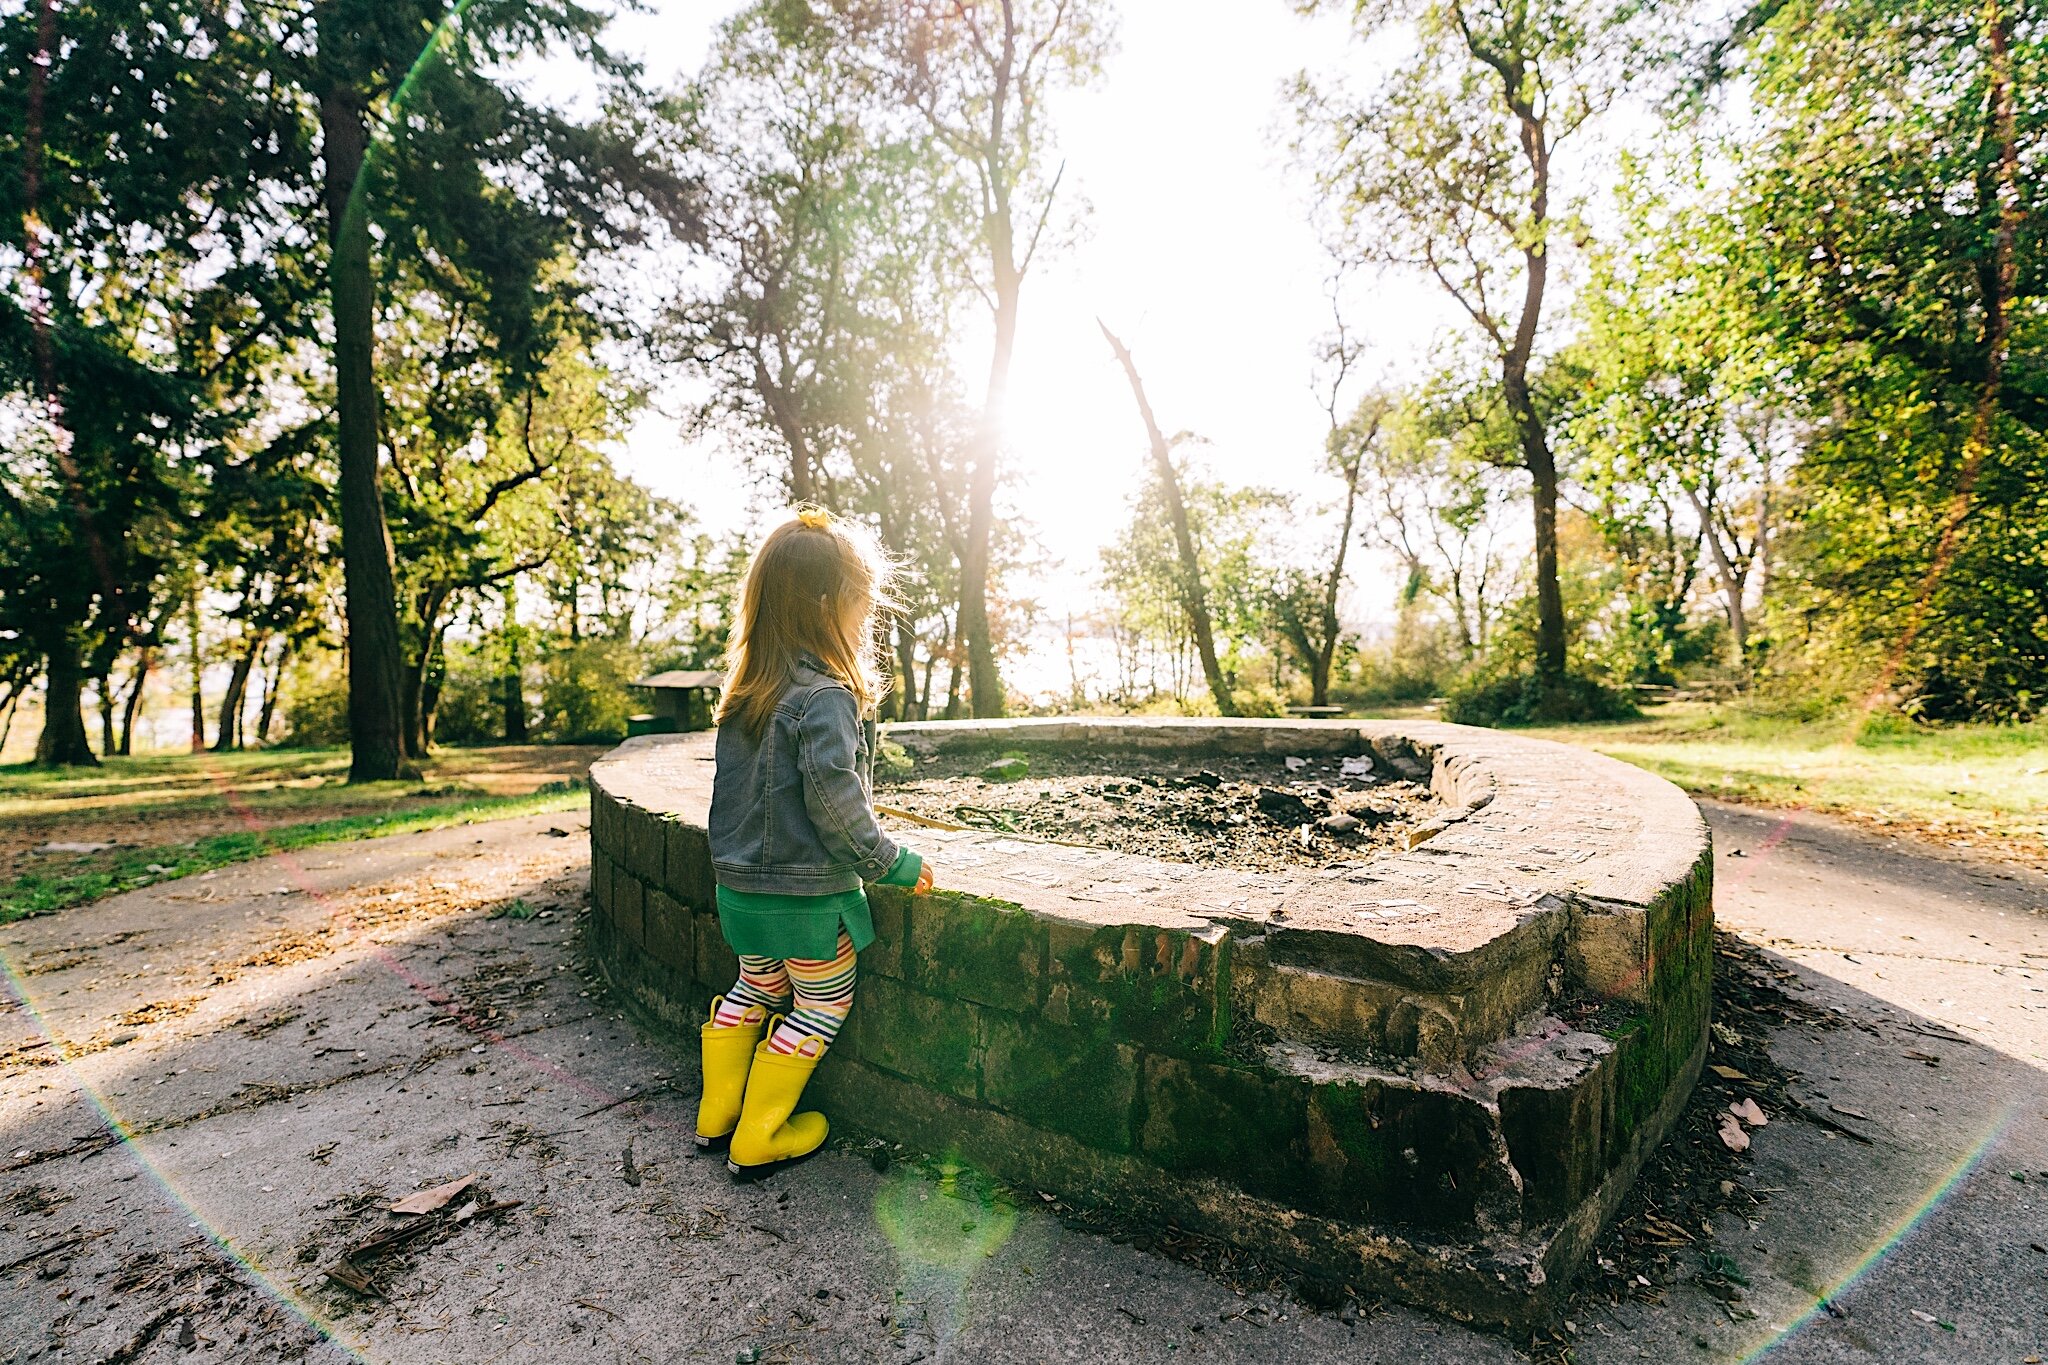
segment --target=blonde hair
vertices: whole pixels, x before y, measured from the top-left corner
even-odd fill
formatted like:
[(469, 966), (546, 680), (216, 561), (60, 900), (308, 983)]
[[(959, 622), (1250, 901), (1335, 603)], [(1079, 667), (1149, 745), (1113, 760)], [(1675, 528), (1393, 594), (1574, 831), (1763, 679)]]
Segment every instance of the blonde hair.
[(873, 706), (884, 689), (873, 637), (875, 613), (885, 606), (890, 563), (866, 529), (807, 505), (769, 535), (754, 555), (744, 581), (739, 612), (729, 646), (729, 677), (716, 715), (719, 723), (735, 722), (756, 738), (763, 733), (789, 682), (800, 653), (810, 653), (851, 690), (863, 713)]

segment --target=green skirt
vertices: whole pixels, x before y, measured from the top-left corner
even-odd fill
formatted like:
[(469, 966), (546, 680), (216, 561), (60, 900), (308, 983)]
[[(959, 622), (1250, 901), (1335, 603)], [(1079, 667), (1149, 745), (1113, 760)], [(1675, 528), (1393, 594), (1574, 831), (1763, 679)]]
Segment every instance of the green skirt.
[(785, 960), (830, 961), (838, 956), (838, 935), (843, 926), (856, 953), (869, 945), (876, 937), (864, 889), (812, 896), (738, 892), (719, 885), (715, 891), (720, 923), (726, 941), (736, 953)]
[[(821, 895), (803, 895), (743, 892), (716, 886), (716, 901), (723, 935), (735, 953), (786, 960), (831, 961), (838, 956), (838, 934), (843, 926), (856, 953), (866, 948), (876, 937), (864, 888)], [(922, 869), (922, 856), (903, 848), (879, 884), (910, 888), (918, 882)]]

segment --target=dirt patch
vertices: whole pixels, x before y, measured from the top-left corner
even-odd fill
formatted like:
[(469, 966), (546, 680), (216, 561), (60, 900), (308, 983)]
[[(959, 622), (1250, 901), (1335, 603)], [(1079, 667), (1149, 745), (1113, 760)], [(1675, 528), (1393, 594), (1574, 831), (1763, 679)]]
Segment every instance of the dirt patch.
[(1426, 787), (1361, 758), (1208, 756), (1177, 760), (1142, 754), (1114, 760), (1095, 755), (1040, 752), (1003, 758), (938, 755), (877, 781), (877, 804), (928, 821), (1187, 862), (1254, 870), (1354, 864), (1407, 844), (1407, 832), (1441, 813), (1442, 806)]

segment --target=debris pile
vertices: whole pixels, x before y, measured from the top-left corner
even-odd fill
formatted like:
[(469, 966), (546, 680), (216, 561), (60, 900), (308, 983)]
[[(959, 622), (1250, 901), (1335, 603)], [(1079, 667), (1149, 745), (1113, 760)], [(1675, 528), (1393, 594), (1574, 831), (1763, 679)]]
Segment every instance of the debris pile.
[(1266, 757), (1209, 756), (1179, 762), (1134, 754), (1119, 762), (1102, 755), (1011, 754), (998, 761), (930, 756), (899, 779), (878, 784), (877, 802), (882, 809), (943, 826), (972, 828), (1164, 858), (1254, 870), (1353, 864), (1384, 850), (1406, 846), (1406, 831), (1436, 816), (1438, 803), (1423, 783), (1376, 763), (1370, 756)]

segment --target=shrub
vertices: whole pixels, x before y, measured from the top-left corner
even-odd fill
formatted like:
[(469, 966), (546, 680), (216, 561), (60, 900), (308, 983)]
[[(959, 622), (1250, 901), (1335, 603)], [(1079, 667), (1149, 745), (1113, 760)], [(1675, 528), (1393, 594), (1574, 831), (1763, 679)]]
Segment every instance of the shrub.
[(290, 668), (279, 700), (285, 728), (282, 744), (293, 747), (332, 747), (349, 743), (348, 686), (345, 657), (340, 651), (321, 650), (305, 656)]
[(491, 742), (503, 738), (504, 714), (502, 687), (496, 651), (451, 644), (445, 651), (445, 673), (435, 710), (433, 740), (438, 743), (467, 744)]
[(617, 742), (626, 735), (628, 716), (636, 711), (643, 700), (632, 693), (628, 685), (641, 674), (643, 660), (638, 650), (624, 640), (588, 639), (550, 651), (544, 663), (542, 696), (543, 728), (549, 737), (571, 743)]
[(1445, 699), (1442, 716), (1453, 723), (1494, 727), (1562, 722), (1628, 719), (1640, 714), (1631, 699), (1624, 693), (1584, 674), (1568, 674), (1561, 683), (1546, 689), (1532, 670), (1468, 677), (1455, 686)]

